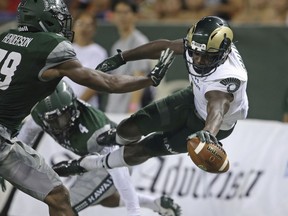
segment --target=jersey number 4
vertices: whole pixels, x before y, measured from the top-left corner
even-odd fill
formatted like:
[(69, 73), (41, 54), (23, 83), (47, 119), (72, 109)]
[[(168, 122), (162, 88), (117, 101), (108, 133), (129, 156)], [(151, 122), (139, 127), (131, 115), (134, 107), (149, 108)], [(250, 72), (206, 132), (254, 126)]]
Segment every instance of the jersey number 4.
[(1, 69), (0, 76), (0, 90), (4, 90), (8, 88), (11, 81), (12, 81), (12, 77), (14, 74), (17, 68), (17, 67), (20, 63), (22, 56), (21, 58), (21, 54), (16, 52), (12, 52), (8, 53), (8, 51), (3, 49), (0, 49), (0, 65)]

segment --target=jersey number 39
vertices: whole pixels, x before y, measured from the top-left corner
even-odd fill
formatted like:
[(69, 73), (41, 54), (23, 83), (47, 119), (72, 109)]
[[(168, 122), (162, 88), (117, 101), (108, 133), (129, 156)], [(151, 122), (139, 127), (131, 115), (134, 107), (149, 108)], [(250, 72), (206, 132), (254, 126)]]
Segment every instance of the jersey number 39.
[(16, 70), (18, 65), (20, 64), (21, 58), (21, 54), (16, 52), (10, 52), (9, 54), (7, 50), (0, 49), (0, 65), (1, 69), (0, 76), (0, 89), (3, 90), (7, 89), (8, 88), (11, 81), (12, 81), (12, 77), (14, 74)]

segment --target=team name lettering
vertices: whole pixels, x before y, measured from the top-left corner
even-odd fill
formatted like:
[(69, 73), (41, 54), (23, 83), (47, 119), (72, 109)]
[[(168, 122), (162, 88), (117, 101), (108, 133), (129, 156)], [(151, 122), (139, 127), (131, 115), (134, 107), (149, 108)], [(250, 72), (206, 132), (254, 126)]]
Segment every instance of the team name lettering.
[(168, 139), (166, 138), (164, 138), (164, 144), (166, 148), (169, 152), (173, 154), (177, 154), (179, 152), (173, 151), (173, 150), (168, 142)]
[(86, 199), (85, 197), (85, 200), (75, 206), (74, 207), (76, 211), (78, 211), (82, 210), (91, 204), (96, 203), (99, 199), (103, 195), (113, 186), (113, 181), (111, 176), (110, 175), (106, 177), (98, 186)]
[(26, 37), (14, 34), (9, 33), (9, 34), (6, 35), (2, 40), (3, 43), (11, 44), (12, 45), (24, 47), (28, 47), (30, 43), (33, 39), (33, 38)]

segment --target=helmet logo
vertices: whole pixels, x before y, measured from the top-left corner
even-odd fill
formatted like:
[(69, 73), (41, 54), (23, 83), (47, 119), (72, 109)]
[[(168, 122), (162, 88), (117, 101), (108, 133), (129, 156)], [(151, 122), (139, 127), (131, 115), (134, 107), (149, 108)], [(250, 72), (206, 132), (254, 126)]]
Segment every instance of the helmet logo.
[(202, 51), (206, 51), (206, 44), (201, 44), (194, 41), (192, 41), (191, 46), (192, 50)]

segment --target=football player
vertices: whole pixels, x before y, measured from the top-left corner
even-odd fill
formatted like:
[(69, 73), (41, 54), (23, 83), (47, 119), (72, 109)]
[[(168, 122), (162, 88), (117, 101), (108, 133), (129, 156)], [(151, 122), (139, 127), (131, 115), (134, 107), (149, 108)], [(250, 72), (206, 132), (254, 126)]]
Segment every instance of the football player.
[[(108, 145), (115, 142), (122, 145), (122, 147), (104, 156), (97, 156), (93, 155), (82, 158), (75, 164), (87, 170), (93, 170), (102, 167), (111, 168), (139, 164), (154, 156), (169, 155), (187, 152), (186, 139), (192, 134), (198, 135), (202, 142), (217, 143), (231, 134), (238, 120), (245, 119), (248, 111), (248, 100), (246, 91), (248, 76), (243, 61), (233, 42), (233, 31), (225, 20), (215, 16), (208, 16), (201, 19), (189, 29), (186, 38), (172, 41), (168, 40), (157, 40), (111, 57), (98, 65), (97, 69), (112, 70), (127, 62), (144, 58), (158, 58), (161, 50), (170, 47), (176, 54), (184, 55), (191, 85), (163, 99), (156, 101), (141, 109), (130, 117), (121, 121), (116, 130), (104, 133), (98, 137), (98, 143)], [(68, 166), (66, 172), (69, 172)]]
[[(31, 112), (32, 118), (26, 121), (20, 131), (18, 139), (30, 145), (34, 144), (34, 140), (43, 130), (53, 137), (55, 141), (65, 148), (80, 156), (91, 154), (106, 154), (120, 147), (117, 146), (106, 147), (98, 145), (96, 138), (104, 132), (116, 127), (116, 123), (110, 121), (104, 113), (81, 100), (77, 99), (71, 87), (65, 81), (60, 81), (54, 92), (49, 96), (37, 103)], [(133, 216), (140, 215), (140, 206), (149, 208), (157, 212), (161, 215), (172, 216), (180, 216), (180, 208), (170, 197), (164, 196), (155, 199), (149, 196), (137, 194), (132, 183), (127, 166), (113, 169), (101, 169), (89, 172), (79, 175), (69, 190), (73, 209), (78, 212), (90, 206), (100, 204), (107, 207), (113, 207), (125, 205), (127, 209), (128, 216)], [(62, 163), (54, 165), (54, 169), (57, 171), (59, 166), (61, 167)], [(100, 194), (99, 188), (105, 188)]]
[(58, 176), (44, 161), (44, 159), (31, 148), (13, 138), (17, 133), (21, 121), (27, 116), (34, 105), (39, 101), (52, 93), (62, 77), (66, 76), (79, 84), (84, 85), (98, 91), (121, 93), (137, 90), (152, 85), (157, 86), (166, 72), (173, 59), (173, 51), (166, 50), (158, 64), (147, 77), (120, 76), (104, 74), (100, 71), (84, 68), (75, 56), (71, 43), (73, 36), (71, 29), (72, 23), (72, 18), (63, 0), (22, 0), (18, 7), (18, 29), (12, 29), (0, 35), (0, 66), (1, 70), (0, 85), (0, 175), (19, 189), (35, 198), (45, 202), (49, 207), (49, 215), (74, 215), (70, 204), (68, 191), (63, 185)]

